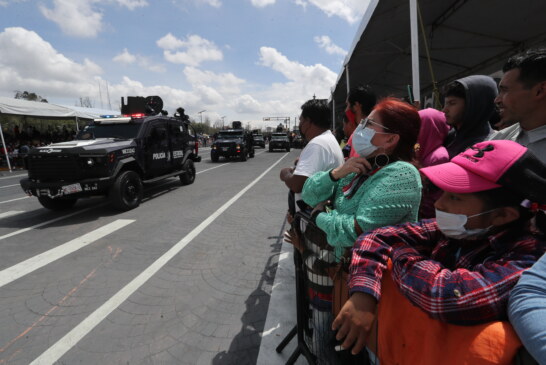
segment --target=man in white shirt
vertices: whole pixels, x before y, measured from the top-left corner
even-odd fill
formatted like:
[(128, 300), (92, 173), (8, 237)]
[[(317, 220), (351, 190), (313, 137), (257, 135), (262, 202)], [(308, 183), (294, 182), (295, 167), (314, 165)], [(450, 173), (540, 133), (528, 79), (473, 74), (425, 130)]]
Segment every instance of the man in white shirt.
[(515, 141), (525, 146), (535, 154), (542, 162), (546, 163), (546, 47), (527, 51), (510, 58), (503, 67), (504, 74), (499, 85), (499, 93), (495, 101), (500, 113), (501, 121), (518, 121), (518, 123), (492, 134), (489, 139), (506, 139)]
[(343, 164), (344, 158), (340, 147), (335, 137), (329, 129), (331, 125), (331, 112), (325, 99), (311, 99), (301, 106), (302, 111), (299, 119), (299, 128), (303, 138), (309, 142), (300, 154), (296, 167), (286, 167), (280, 170), (280, 178), (292, 192), (296, 193), (296, 201), (299, 200), (299, 195), (307, 178), (319, 171), (325, 171), (339, 166)]

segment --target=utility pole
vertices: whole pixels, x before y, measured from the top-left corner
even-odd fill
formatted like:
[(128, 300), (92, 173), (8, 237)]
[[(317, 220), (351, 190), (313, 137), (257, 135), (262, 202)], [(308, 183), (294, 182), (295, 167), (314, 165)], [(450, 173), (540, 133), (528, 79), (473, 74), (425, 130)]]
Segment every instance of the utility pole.
[(202, 113), (206, 111), (207, 110), (203, 110), (197, 113), (198, 114), (200, 115), (200, 121), (202, 125)]
[(223, 116), (221, 117), (222, 121), (222, 129), (224, 129), (224, 118), (227, 116)]

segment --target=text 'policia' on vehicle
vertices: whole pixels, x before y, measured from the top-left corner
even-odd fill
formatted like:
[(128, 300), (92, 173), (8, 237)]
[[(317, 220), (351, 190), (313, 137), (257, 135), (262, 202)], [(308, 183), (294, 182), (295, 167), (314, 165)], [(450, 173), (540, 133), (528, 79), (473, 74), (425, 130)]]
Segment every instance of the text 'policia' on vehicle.
[(143, 197), (143, 184), (151, 183), (171, 177), (179, 176), (182, 184), (187, 185), (194, 182), (196, 174), (194, 162), (200, 162), (201, 158), (198, 154), (198, 143), (195, 132), (183, 108), (179, 108), (173, 118), (167, 116), (167, 112), (162, 110), (163, 102), (157, 95), (147, 97), (127, 97), (127, 105), (121, 97), (121, 116), (104, 116), (95, 120), (79, 132), (75, 140), (33, 149), (25, 158), (25, 165), (28, 171), (28, 177), (20, 181), (21, 186), (27, 194), (37, 196), (40, 203), (46, 208), (54, 210), (71, 208), (79, 198), (97, 195), (106, 195), (114, 207), (121, 210), (129, 210), (138, 207)]

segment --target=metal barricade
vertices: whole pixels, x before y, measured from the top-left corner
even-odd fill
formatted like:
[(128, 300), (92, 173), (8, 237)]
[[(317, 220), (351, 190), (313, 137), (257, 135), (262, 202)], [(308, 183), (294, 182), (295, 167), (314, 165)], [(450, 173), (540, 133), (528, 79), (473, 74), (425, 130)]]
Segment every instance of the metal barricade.
[(303, 247), (302, 252), (295, 248), (294, 255), (296, 288), (297, 324), (277, 347), (276, 351), (280, 353), (291, 340), (297, 335), (297, 347), (285, 364), (294, 364), (299, 356), (303, 355), (310, 364), (340, 364), (341, 360), (336, 348), (335, 333), (331, 328), (333, 317), (332, 313), (333, 297), (333, 277), (337, 267), (336, 263), (340, 261), (335, 257), (333, 249), (326, 241), (326, 234), (312, 222), (308, 211), (300, 211), (295, 214), (292, 229), (299, 237)]

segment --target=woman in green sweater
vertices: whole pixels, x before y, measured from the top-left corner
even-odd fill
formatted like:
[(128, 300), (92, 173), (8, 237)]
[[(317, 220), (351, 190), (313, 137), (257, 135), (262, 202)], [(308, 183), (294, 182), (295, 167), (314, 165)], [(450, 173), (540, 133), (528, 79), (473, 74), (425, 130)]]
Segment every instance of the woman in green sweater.
[(319, 172), (308, 178), (303, 187), (302, 198), (306, 203), (314, 208), (312, 216), (318, 227), (326, 233), (328, 243), (334, 247), (335, 257), (339, 260), (346, 248), (351, 248), (360, 233), (380, 227), (407, 222), (417, 221), (422, 187), (419, 172), (412, 163), (415, 159), (415, 147), (420, 127), (420, 118), (417, 110), (408, 104), (393, 98), (386, 98), (379, 102), (369, 116), (361, 121), (353, 135), (353, 147), (360, 156), (348, 159), (342, 166), (325, 172)]

